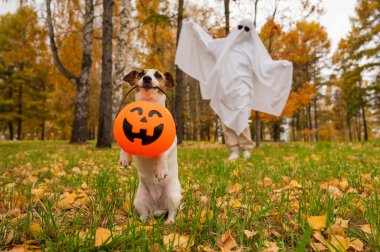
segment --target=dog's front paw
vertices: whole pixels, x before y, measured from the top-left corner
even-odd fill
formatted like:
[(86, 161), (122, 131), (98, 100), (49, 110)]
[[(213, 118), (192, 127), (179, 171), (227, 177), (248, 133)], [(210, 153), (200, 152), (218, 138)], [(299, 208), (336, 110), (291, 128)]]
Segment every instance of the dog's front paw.
[(168, 169), (161, 169), (157, 171), (156, 172), (156, 179), (159, 181), (164, 180), (168, 175)]
[(129, 154), (123, 151), (121, 151), (120, 156), (120, 165), (124, 167), (125, 168), (127, 168), (131, 163), (132, 159), (132, 155)]

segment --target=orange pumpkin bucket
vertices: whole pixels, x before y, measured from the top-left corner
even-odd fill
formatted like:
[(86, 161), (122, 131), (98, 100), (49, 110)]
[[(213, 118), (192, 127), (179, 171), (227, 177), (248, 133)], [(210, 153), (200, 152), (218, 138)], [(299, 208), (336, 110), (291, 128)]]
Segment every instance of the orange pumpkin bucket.
[(125, 106), (117, 116), (114, 122), (114, 137), (121, 148), (126, 152), (130, 154), (145, 157), (157, 157), (168, 149), (173, 144), (176, 134), (176, 127), (175, 122), (169, 110), (162, 106), (155, 103), (142, 101), (136, 101)]

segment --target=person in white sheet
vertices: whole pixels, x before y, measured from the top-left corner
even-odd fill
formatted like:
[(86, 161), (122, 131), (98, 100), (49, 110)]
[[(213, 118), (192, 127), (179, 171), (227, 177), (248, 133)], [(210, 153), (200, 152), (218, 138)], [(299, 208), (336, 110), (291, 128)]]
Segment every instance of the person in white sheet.
[(231, 152), (229, 159), (233, 160), (239, 157), (239, 151), (243, 151), (243, 157), (248, 158), (254, 145), (251, 139), (248, 123), (250, 115), (252, 109), (278, 116), (282, 113), (290, 92), (292, 80), (292, 64), (284, 60), (273, 61), (270, 57), (253, 26), (252, 22), (244, 18), (234, 30), (225, 38), (213, 39), (196, 24), (191, 21), (183, 21), (175, 62), (179, 68), (200, 82), (202, 99), (210, 99), (210, 106), (221, 119), (226, 142)]

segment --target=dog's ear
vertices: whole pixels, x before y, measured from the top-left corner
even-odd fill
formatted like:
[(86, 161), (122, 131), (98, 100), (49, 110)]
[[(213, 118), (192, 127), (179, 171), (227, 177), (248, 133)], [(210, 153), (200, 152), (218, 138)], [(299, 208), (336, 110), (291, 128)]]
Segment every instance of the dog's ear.
[(171, 88), (175, 86), (176, 84), (172, 76), (169, 72), (165, 72), (164, 74), (165, 78), (165, 87)]
[(130, 72), (122, 79), (127, 82), (132, 86), (133, 86), (137, 83), (135, 83), (136, 79), (136, 77), (138, 73), (136, 70), (134, 70)]

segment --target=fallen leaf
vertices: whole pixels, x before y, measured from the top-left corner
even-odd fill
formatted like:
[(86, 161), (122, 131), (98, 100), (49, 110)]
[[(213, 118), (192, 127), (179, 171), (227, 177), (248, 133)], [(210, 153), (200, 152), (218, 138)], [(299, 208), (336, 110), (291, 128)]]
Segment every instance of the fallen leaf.
[(244, 234), (246, 235), (248, 239), (256, 235), (258, 233), (255, 231), (244, 230)]
[(181, 235), (177, 233), (170, 233), (172, 234), (165, 235), (163, 238), (163, 242), (166, 247), (167, 251), (171, 251), (179, 249), (181, 250), (192, 247), (194, 245), (194, 241), (192, 240), (190, 240), (189, 236), (187, 236)]
[(264, 241), (264, 245), (266, 248), (262, 250), (260, 251), (262, 252), (278, 252), (279, 250), (279, 248), (275, 242), (271, 242), (266, 240)]
[(330, 251), (346, 251), (349, 247), (349, 241), (347, 238), (337, 235), (332, 235), (330, 238), (329, 242), (327, 245)]
[(320, 232), (321, 231), (314, 231), (313, 233), (313, 237), (317, 240), (324, 245), (328, 244), (327, 243), (327, 241), (326, 240)]
[(372, 234), (372, 230), (370, 224), (366, 224), (362, 226), (361, 227), (360, 229), (367, 234), (371, 235)]
[(76, 193), (74, 192), (72, 193), (66, 192), (62, 194), (58, 203), (57, 202), (57, 207), (61, 209), (69, 209), (73, 208), (73, 204), (75, 200), (76, 196)]
[(144, 230), (145, 231), (149, 231), (153, 229), (153, 226), (139, 226), (135, 228), (135, 232), (138, 232)]
[(309, 226), (313, 228), (311, 229), (318, 230), (319, 230), (325, 227), (326, 225), (327, 220), (327, 216), (326, 215), (322, 215), (320, 216), (308, 216), (307, 219)]
[(349, 220), (345, 220), (341, 218), (336, 218), (335, 224), (336, 223), (340, 225), (344, 228), (348, 228), (349, 224), (348, 226)]
[(322, 251), (327, 250), (327, 247), (323, 246), (325, 245), (321, 243), (318, 243), (310, 242), (310, 245), (314, 252), (315, 251)]
[(197, 251), (212, 252), (217, 252), (217, 251), (208, 246), (199, 245), (197, 248)]
[(227, 191), (230, 195), (231, 194), (235, 192), (240, 191), (242, 189), (242, 185), (238, 183), (237, 183), (233, 185), (228, 188)]
[(10, 243), (14, 238), (14, 230), (11, 230), (6, 236), (4, 240), (4, 244), (6, 245)]
[(43, 231), (41, 225), (38, 223), (34, 223), (29, 226), (29, 230), (31, 234), (36, 235), (42, 232)]
[(31, 194), (36, 197), (40, 199), (44, 196), (44, 192), (46, 192), (42, 189), (31, 189)]
[(233, 237), (231, 235), (229, 231), (228, 231), (222, 235), (218, 240), (217, 242), (217, 246), (222, 250), (226, 251), (230, 251), (234, 248), (237, 247), (237, 244)]
[(112, 239), (112, 237), (110, 240), (111, 234), (110, 230), (103, 228), (99, 227), (96, 229), (95, 240), (95, 247), (98, 247), (102, 245), (106, 242), (106, 244), (110, 243)]
[(332, 235), (337, 235), (345, 237), (347, 236), (345, 235), (343, 227), (339, 224), (336, 223), (332, 225), (328, 228), (328, 233)]
[(347, 179), (343, 179), (341, 182), (340, 181), (338, 186), (340, 190), (345, 191), (348, 189), (349, 185)]
[(242, 204), (241, 203), (240, 201), (235, 199), (231, 199), (229, 202), (229, 206), (235, 209), (240, 208)]
[(272, 180), (270, 178), (266, 177), (263, 179), (263, 183), (265, 187), (268, 187), (272, 185)]

